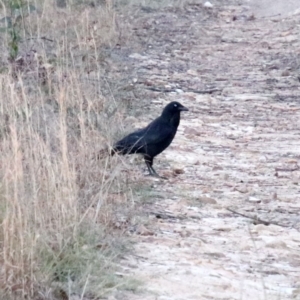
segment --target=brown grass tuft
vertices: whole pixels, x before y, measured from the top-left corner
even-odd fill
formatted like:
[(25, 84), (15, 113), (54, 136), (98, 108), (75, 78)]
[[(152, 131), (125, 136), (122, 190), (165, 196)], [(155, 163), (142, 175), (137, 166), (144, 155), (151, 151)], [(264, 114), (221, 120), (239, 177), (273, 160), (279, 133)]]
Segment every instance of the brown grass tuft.
[[(6, 65), (0, 76), (0, 220), (1, 224), (0, 239), (0, 295), (2, 299), (67, 299), (72, 295), (78, 295), (82, 299), (97, 298), (125, 283), (115, 275), (117, 257), (125, 248), (117, 235), (112, 236), (110, 229), (123, 208), (133, 205), (130, 190), (119, 166), (108, 156), (96, 161), (96, 154), (111, 143), (111, 138), (118, 129), (120, 118), (116, 113), (120, 106), (107, 90), (107, 82), (103, 83), (102, 76), (106, 58), (101, 49), (116, 42), (115, 15), (110, 1), (106, 1), (106, 6), (91, 7), (80, 5), (69, 5), (64, 9), (57, 8), (52, 1), (46, 0), (36, 4), (36, 12), (22, 16), (21, 25), (16, 23), (14, 29), (21, 39), (17, 42), (18, 54), (15, 59), (10, 58), (11, 36), (9, 27), (1, 37), (6, 41), (2, 46), (2, 62)], [(8, 14), (10, 1), (2, 3), (2, 13)]]

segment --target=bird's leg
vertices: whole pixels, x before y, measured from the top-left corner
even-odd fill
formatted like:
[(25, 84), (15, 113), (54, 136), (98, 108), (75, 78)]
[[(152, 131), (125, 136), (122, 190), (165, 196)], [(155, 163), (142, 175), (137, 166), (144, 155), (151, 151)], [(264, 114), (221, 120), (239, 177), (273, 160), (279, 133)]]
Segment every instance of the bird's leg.
[(154, 173), (151, 167), (149, 162), (145, 160), (145, 162), (149, 172), (148, 176), (153, 176), (154, 174)]
[(144, 156), (144, 159), (149, 172), (149, 175), (152, 175), (156, 172), (153, 172), (152, 167), (153, 162), (153, 158), (146, 156)]
[(168, 179), (166, 178), (161, 176), (157, 174), (157, 173), (153, 167), (153, 157), (146, 157), (145, 155), (144, 159), (148, 169), (149, 173), (148, 177), (149, 176), (152, 176), (157, 177), (163, 179)]

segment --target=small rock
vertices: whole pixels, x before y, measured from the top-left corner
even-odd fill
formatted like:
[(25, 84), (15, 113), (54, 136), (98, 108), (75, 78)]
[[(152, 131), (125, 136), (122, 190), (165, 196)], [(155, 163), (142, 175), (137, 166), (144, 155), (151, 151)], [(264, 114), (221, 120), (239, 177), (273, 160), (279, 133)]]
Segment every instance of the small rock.
[(257, 197), (250, 196), (248, 199), (249, 202), (254, 203), (261, 203), (261, 199), (255, 198)]
[(184, 172), (185, 171), (181, 168), (174, 168), (173, 170), (173, 174), (176, 175), (183, 174)]
[(211, 2), (207, 1), (206, 1), (203, 6), (206, 8), (213, 8), (213, 4)]
[(153, 235), (154, 233), (146, 228), (145, 226), (141, 225), (136, 229), (136, 233), (143, 236)]
[(289, 43), (296, 42), (298, 40), (297, 35), (288, 35), (290, 36), (283, 37), (279, 37), (274, 39), (273, 41), (275, 41), (279, 43)]
[(239, 192), (242, 193), (248, 193), (249, 191), (246, 187), (242, 186), (241, 187), (237, 186), (239, 187), (235, 187), (234, 190)]
[(290, 72), (288, 70), (284, 70), (281, 75), (281, 76), (286, 77), (286, 76), (290, 76)]
[(268, 227), (267, 226), (262, 224), (257, 224), (259, 225), (254, 225), (253, 230), (253, 232), (260, 232), (266, 230), (268, 230)]
[(220, 252), (207, 252), (203, 254), (214, 258), (224, 258), (226, 257), (225, 254), (224, 254)]
[(246, 41), (246, 40), (242, 38), (237, 38), (224, 36), (221, 38), (221, 42), (228, 43), (241, 43)]
[(151, 103), (156, 104), (162, 104), (163, 103), (162, 99), (155, 99), (151, 101), (153, 102)]
[(255, 20), (255, 15), (252, 13), (251, 15), (247, 17), (248, 22), (249, 21), (251, 21)]
[(253, 230), (257, 232), (268, 232), (268, 235), (270, 235), (270, 233), (277, 233), (278, 235), (278, 232), (282, 232), (284, 229), (282, 227), (275, 225), (269, 224), (271, 225), (258, 224), (259, 225), (254, 225)]
[(282, 241), (273, 241), (266, 243), (266, 247), (276, 249), (286, 249), (287, 247), (286, 243)]
[(146, 56), (144, 56), (138, 53), (134, 53), (130, 55), (129, 56), (129, 57), (135, 59), (139, 60), (143, 60), (146, 59)]
[(191, 236), (191, 232), (186, 230), (184, 230), (179, 233), (182, 238), (189, 237)]
[(194, 128), (190, 127), (186, 127), (184, 130), (184, 133), (187, 134), (199, 136), (201, 135), (201, 132), (198, 130)]
[(196, 70), (190, 69), (188, 71), (187, 69), (187, 74), (194, 76), (199, 76), (198, 72)]
[(220, 166), (214, 166), (212, 170), (215, 171), (224, 170), (224, 168)]
[(229, 227), (221, 227), (213, 229), (216, 231), (225, 232), (230, 232), (232, 229)]
[(283, 32), (279, 35), (282, 37), (283, 37), (291, 35), (291, 31), (289, 30), (284, 32)]
[(267, 160), (268, 159), (264, 156), (262, 156), (258, 158), (258, 161), (261, 162), (266, 162)]
[(238, 101), (269, 101), (270, 97), (269, 95), (251, 94), (235, 94), (234, 97), (235, 100)]
[(203, 203), (208, 204), (217, 204), (217, 201), (214, 199), (209, 197), (203, 196), (201, 197), (199, 197), (198, 200)]

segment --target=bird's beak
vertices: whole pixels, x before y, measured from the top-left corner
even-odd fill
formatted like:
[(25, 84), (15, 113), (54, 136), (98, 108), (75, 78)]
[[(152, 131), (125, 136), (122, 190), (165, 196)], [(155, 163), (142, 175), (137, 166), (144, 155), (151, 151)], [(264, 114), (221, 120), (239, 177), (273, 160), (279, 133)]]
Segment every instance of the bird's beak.
[(179, 111), (189, 111), (189, 109), (183, 106), (181, 106), (180, 108), (179, 106)]

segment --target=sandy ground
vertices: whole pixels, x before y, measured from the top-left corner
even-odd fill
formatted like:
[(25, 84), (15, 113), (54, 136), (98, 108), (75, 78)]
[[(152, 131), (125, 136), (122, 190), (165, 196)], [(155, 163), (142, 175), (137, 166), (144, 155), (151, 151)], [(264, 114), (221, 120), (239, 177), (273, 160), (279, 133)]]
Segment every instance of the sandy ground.
[[(183, 7), (166, 7), (158, 9), (143, 6), (134, 11), (131, 19), (136, 45), (127, 55), (130, 75), (137, 91), (144, 90), (153, 112), (137, 120), (137, 125), (147, 123), (169, 101), (178, 100), (191, 110), (183, 115), (180, 127), (173, 144), (155, 160), (156, 171), (170, 178), (166, 181), (147, 179), (151, 193), (143, 208), (149, 216), (148, 223), (141, 229), (135, 232), (135, 253), (123, 260), (124, 273), (134, 276), (145, 283), (143, 292), (134, 294), (126, 293), (110, 298), (135, 300), (254, 299), (300, 299), (300, 190), (299, 185), (300, 169), (299, 164), (300, 142), (299, 126), (300, 114), (299, 58), (300, 52), (300, 14), (295, 1), (277, 1), (274, 6), (268, 1), (218, 2), (213, 8), (205, 9), (198, 3), (187, 4)], [(254, 219), (239, 215), (229, 210), (238, 212)]]
[(283, 17), (290, 15), (293, 15), (296, 11), (300, 12), (300, 5), (299, 1), (293, 0), (282, 0), (278, 1), (266, 0), (246, 0), (243, 4), (249, 5), (249, 6), (255, 13), (258, 17), (279, 15)]

